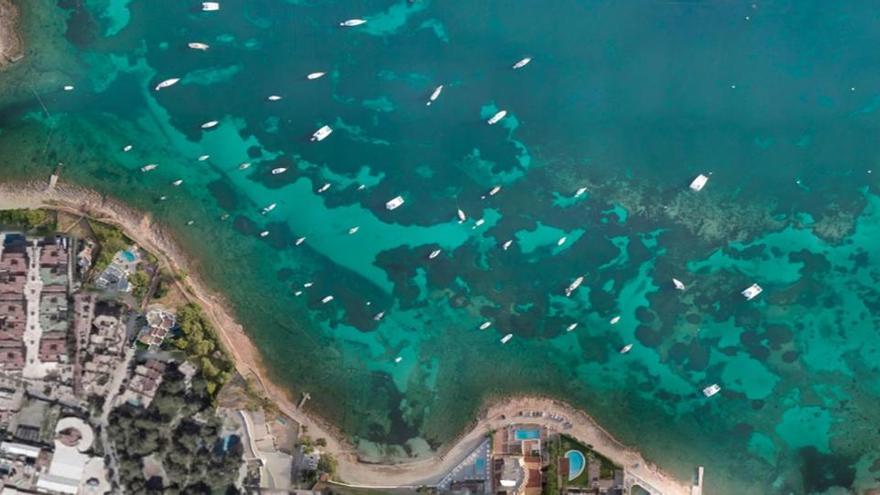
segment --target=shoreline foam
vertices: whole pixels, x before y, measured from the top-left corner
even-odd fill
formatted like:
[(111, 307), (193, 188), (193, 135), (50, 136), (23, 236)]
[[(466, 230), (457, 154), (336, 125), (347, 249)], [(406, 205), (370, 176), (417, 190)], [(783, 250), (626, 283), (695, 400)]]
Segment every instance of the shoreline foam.
[(558, 400), (548, 398), (520, 396), (487, 400), (469, 427), (430, 458), (393, 464), (366, 463), (359, 460), (353, 447), (338, 428), (297, 408), (289, 392), (271, 381), (261, 355), (241, 325), (237, 322), (223, 297), (208, 288), (193, 269), (194, 260), (187, 256), (163, 227), (154, 223), (150, 214), (138, 211), (115, 199), (76, 185), (60, 183), (50, 190), (41, 181), (26, 182), (7, 182), (0, 184), (0, 209), (47, 208), (83, 216), (121, 228), (129, 238), (157, 256), (162, 264), (178, 274), (185, 274), (185, 282), (175, 281), (185, 296), (202, 307), (231, 355), (239, 373), (248, 378), (256, 378), (264, 394), (272, 400), (282, 412), (308, 429), (310, 436), (327, 438), (327, 449), (338, 459), (338, 474), (349, 486), (379, 488), (416, 487), (435, 483), (482, 441), (488, 431), (516, 423), (537, 423), (552, 427), (559, 424), (546, 418), (517, 417), (518, 410), (542, 411), (567, 417), (575, 426), (562, 432), (590, 445), (597, 451), (664, 494), (690, 494), (690, 485), (663, 471), (656, 465), (645, 460), (638, 451), (619, 442), (586, 413)]

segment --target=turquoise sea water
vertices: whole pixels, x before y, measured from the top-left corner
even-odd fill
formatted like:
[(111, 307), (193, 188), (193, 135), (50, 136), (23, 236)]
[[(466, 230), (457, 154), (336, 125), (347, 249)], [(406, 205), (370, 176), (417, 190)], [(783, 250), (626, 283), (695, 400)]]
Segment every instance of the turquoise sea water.
[[(697, 463), (707, 466), (707, 493), (806, 493), (876, 486), (880, 471), (880, 335), (877, 330), (880, 307), (880, 208), (877, 136), (880, 129), (880, 20), (872, 1), (450, 1), (222, 0), (221, 12), (203, 13), (189, 0), (22, 0), (29, 57), (0, 76), (0, 176), (7, 178), (45, 178), (60, 160), (64, 179), (104, 191), (152, 213), (176, 232), (211, 286), (226, 294), (280, 383), (313, 396), (307, 407), (339, 425), (368, 457), (415, 455), (450, 440), (469, 424), (483, 398), (517, 392), (550, 394), (584, 408), (620, 439), (685, 479)], [(309, 143), (309, 135), (325, 123), (335, 130), (324, 142)], [(748, 303), (738, 293), (755, 281), (766, 291)], [(695, 175), (713, 173), (700, 194), (686, 188)], [(356, 16), (369, 20), (364, 26), (342, 30), (337, 23)], [(714, 382), (723, 392), (707, 400), (699, 391)], [(152, 87), (173, 76), (182, 82), (158, 93)], [(494, 127), (484, 121), (501, 108), (509, 115)], [(407, 203), (391, 212), (383, 204), (399, 194)], [(569, 298), (563, 291), (579, 275), (586, 280)], [(434, 105), (424, 103), (439, 83), (446, 87)], [(517, 72), (510, 65), (527, 55), (534, 61)], [(206, 52), (186, 48), (192, 40), (212, 45)], [(687, 284), (686, 292), (672, 289), (673, 276)], [(314, 71), (328, 72), (322, 80), (305, 80)]]

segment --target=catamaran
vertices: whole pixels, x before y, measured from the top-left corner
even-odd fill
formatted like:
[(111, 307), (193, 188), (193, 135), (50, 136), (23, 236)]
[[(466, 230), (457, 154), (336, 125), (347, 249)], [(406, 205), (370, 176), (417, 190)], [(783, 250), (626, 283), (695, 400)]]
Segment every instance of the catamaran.
[(610, 320), (610, 324), (613, 325), (617, 324), (620, 321), (621, 317), (619, 316), (615, 316)]
[(251, 162), (244, 162), (239, 165), (239, 170), (245, 170), (249, 168), (252, 165)]
[(621, 354), (625, 354), (629, 352), (632, 349), (633, 345), (634, 344), (628, 344), (619, 349), (619, 353)]
[(202, 129), (210, 129), (217, 126), (219, 123), (219, 121), (214, 120), (203, 123), (201, 126)]
[(713, 396), (719, 392), (720, 392), (721, 388), (717, 383), (709, 386), (703, 389), (702, 392), (704, 396), (708, 398)]
[(512, 67), (514, 70), (523, 68), (524, 67), (533, 60), (529, 57), (527, 57), (522, 59), (515, 63)]
[(489, 328), (492, 324), (493, 323), (489, 321), (485, 321), (479, 326), (479, 330), (485, 330)]
[(566, 297), (570, 297), (573, 292), (583, 283), (585, 276), (579, 276), (565, 289), (565, 293)]
[(428, 259), (433, 259), (440, 255), (441, 254), (441, 250), (439, 249), (435, 249), (437, 250), (434, 250), (429, 254)]
[(159, 166), (156, 164), (148, 164), (140, 168), (140, 170), (143, 172), (148, 172), (153, 170), (157, 168)]
[(757, 284), (753, 284), (741, 292), (741, 293), (747, 300), (751, 300), (758, 296), (758, 295), (762, 293), (763, 289)]
[(306, 76), (308, 80), (314, 80), (318, 79), (322, 77), (327, 73), (323, 72), (312, 72), (314, 73), (310, 73)]
[(288, 169), (284, 167), (279, 167), (271, 170), (271, 174), (274, 175), (278, 175), (283, 173), (287, 171)]
[(127, 145), (123, 147), (123, 151), (125, 152), (129, 152), (134, 147), (131, 145)]
[(317, 191), (317, 193), (322, 193), (329, 189), (331, 186), (331, 184), (330, 183), (326, 183), (320, 187)]
[(205, 11), (216, 11), (220, 10), (220, 6), (219, 2), (214, 2), (208, 1), (206, 2), (202, 2), (202, 10)]
[(513, 241), (511, 240), (507, 240), (502, 244), (502, 248), (504, 251), (508, 250), (510, 246), (511, 246)]
[(183, 180), (182, 179), (178, 179), (172, 182), (173, 187), (174, 186), (180, 186), (183, 182)]
[(340, 22), (340, 26), (345, 27), (353, 27), (361, 25), (366, 23), (367, 21), (363, 19), (354, 18), (356, 19), (351, 19)]
[(467, 218), (464, 212), (464, 211), (459, 208), (457, 211), (457, 214), (459, 219), (459, 223), (461, 223), (465, 222)]
[(430, 106), (440, 95), (444, 87), (443, 85), (438, 85), (434, 90), (430, 96), (428, 101), (426, 102), (426, 106)]
[(489, 125), (493, 125), (500, 121), (501, 120), (507, 115), (507, 111), (505, 110), (501, 110), (495, 114), (487, 121)]
[(327, 137), (333, 132), (332, 128), (327, 125), (324, 125), (315, 132), (310, 139), (312, 141), (321, 141)]
[(513, 335), (513, 334), (508, 333), (503, 337), (502, 338), (500, 342), (503, 344), (505, 344), (512, 339)]
[(294, 244), (297, 246), (301, 245), (306, 239), (306, 237), (301, 237), (297, 239), (296, 240)]
[(190, 42), (189, 44), (188, 42), (188, 47), (195, 50), (199, 50), (204, 51), (209, 49), (210, 47), (208, 44), (199, 42)]
[(262, 209), (262, 214), (266, 214), (270, 212), (276, 208), (277, 207), (277, 203), (271, 203)]
[(709, 178), (707, 175), (700, 174), (691, 182), (689, 187), (694, 191), (700, 191), (706, 184)]
[(278, 101), (282, 99), (283, 97), (279, 95), (271, 95), (266, 98), (270, 101)]
[(162, 81), (155, 88), (156, 92), (161, 90), (172, 86), (178, 83), (181, 80), (178, 78), (173, 78)]
[(405, 200), (401, 196), (397, 196), (386, 202), (386, 208), (389, 210), (393, 210), (399, 207), (404, 204)]
[(349, 235), (352, 235), (358, 232), (359, 230), (359, 226), (354, 226), (349, 229), (348, 232)]
[(675, 289), (678, 290), (684, 291), (686, 288), (685, 284), (679, 280), (673, 277), (672, 281)]

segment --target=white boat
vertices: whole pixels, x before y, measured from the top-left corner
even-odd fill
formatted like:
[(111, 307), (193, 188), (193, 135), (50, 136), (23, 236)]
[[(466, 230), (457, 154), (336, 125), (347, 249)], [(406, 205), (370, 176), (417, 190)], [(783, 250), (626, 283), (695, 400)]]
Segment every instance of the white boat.
[(514, 335), (509, 333), (502, 337), (503, 338), (499, 341), (503, 344), (505, 344), (512, 339), (513, 336)]
[(467, 218), (463, 210), (459, 209), (458, 208), (457, 213), (459, 219), (459, 223), (461, 223), (465, 222)]
[(311, 73), (306, 76), (308, 80), (314, 80), (318, 79), (322, 77), (327, 73), (323, 72), (314, 72), (312, 73)]
[(312, 141), (321, 141), (327, 137), (333, 132), (332, 128), (327, 125), (325, 125), (315, 131), (310, 139)]
[[(165, 195), (159, 197), (160, 202), (161, 201), (165, 201), (167, 198), (167, 196), (163, 196)], [(187, 225), (192, 225), (190, 224), (194, 221), (190, 221)]]
[(492, 324), (493, 323), (489, 321), (485, 321), (479, 326), (479, 330), (485, 330), (489, 328)]
[(485, 220), (481, 218), (477, 220), (472, 228), (473, 229), (475, 229), (480, 226), (484, 224)]
[(69, 92), (74, 90), (76, 88), (72, 85), (65, 85), (63, 88), (63, 90)]
[(367, 187), (363, 184), (360, 184), (357, 189), (359, 191), (363, 190)]
[(700, 191), (706, 184), (709, 178), (707, 175), (700, 174), (691, 182), (689, 187), (694, 191)]
[(497, 194), (501, 190), (501, 186), (495, 186), (488, 192), (489, 196), (493, 196)]
[(358, 232), (359, 230), (359, 226), (356, 226), (349, 229), (348, 232), (349, 235), (352, 235)]
[(278, 101), (282, 99), (283, 97), (279, 95), (270, 95), (267, 99), (270, 101)]
[(143, 172), (148, 172), (153, 170), (157, 168), (159, 166), (156, 164), (148, 164), (140, 168), (140, 170)]
[(570, 297), (573, 292), (583, 283), (585, 276), (579, 276), (565, 289), (565, 293), (566, 297)]
[(512, 67), (514, 70), (523, 68), (524, 67), (533, 60), (529, 57), (527, 57), (522, 59), (515, 63)]
[(382, 320), (385, 314), (385, 311), (382, 311), (373, 316), (373, 319), (374, 321), (378, 321)]
[(203, 123), (201, 126), (202, 129), (210, 129), (217, 126), (219, 123), (219, 121), (214, 120)]
[(132, 151), (130, 150), (133, 149), (133, 146), (131, 145), (127, 145), (123, 147), (123, 151), (126, 152)]
[(339, 26), (346, 27), (353, 27), (361, 25), (366, 23), (367, 21), (363, 19), (354, 18), (356, 19), (351, 19), (340, 22)]
[(505, 110), (501, 110), (494, 115), (487, 121), (489, 125), (493, 125), (500, 121), (501, 120), (507, 115), (507, 111)]
[[(194, 224), (194, 220), (188, 220), (186, 223), (187, 226), (192, 226)], [(160, 200), (164, 200), (165, 198), (165, 196), (164, 196), (160, 198)]]
[(174, 186), (180, 186), (183, 182), (183, 180), (182, 179), (178, 179), (170, 183)]
[(267, 237), (269, 235), (269, 231), (268, 230), (260, 232), (260, 237)]
[(202, 10), (205, 11), (216, 11), (220, 10), (220, 6), (219, 2), (214, 2), (208, 1), (206, 2), (202, 2)]
[(679, 280), (673, 277), (672, 281), (675, 289), (678, 290), (684, 291), (686, 288), (685, 284)]
[(617, 324), (620, 321), (621, 317), (619, 316), (615, 316), (610, 320), (610, 324), (613, 325)]
[(510, 246), (511, 246), (513, 241), (511, 240), (507, 240), (502, 244), (502, 248), (504, 251), (508, 250)]
[(397, 357), (396, 357), (394, 361), (395, 363), (399, 363), (401, 362), (403, 358), (399, 356)]
[(586, 187), (580, 187), (576, 192), (574, 197), (576, 197), (576, 198), (581, 196), (589, 189)]
[(211, 156), (206, 154), (198, 157), (198, 161), (205, 161), (209, 159), (210, 157)]
[(718, 384), (713, 384), (703, 389), (702, 392), (704, 396), (708, 398), (713, 396), (719, 392), (720, 392), (721, 388)]
[(562, 245), (566, 242), (567, 238), (568, 237), (564, 236), (557, 240), (557, 246), (561, 246)]
[(243, 162), (245, 163), (241, 163), (238, 168), (240, 170), (245, 170), (249, 168), (252, 165), (251, 162)]
[(296, 297), (300, 297), (298, 296), (302, 295), (303, 291), (299, 290), (298, 290), (294, 292), (294, 294)]
[(296, 240), (294, 244), (297, 246), (301, 245), (306, 239), (306, 237), (301, 237), (297, 239)]
[(385, 206), (389, 210), (393, 210), (399, 207), (404, 204), (405, 200), (401, 196), (397, 196), (386, 202)]
[(434, 259), (441, 254), (441, 250), (439, 249), (435, 249), (437, 250), (434, 250), (429, 254), (428, 259)]
[(313, 286), (313, 282), (307, 282), (303, 284), (304, 289), (305, 288), (309, 288)]
[(321, 301), (323, 305), (324, 304), (331, 302), (334, 298), (335, 297), (331, 295), (327, 295), (329, 296), (325, 296)]
[(262, 213), (265, 214), (269, 213), (277, 207), (277, 203), (271, 203), (262, 209)]
[(625, 354), (629, 352), (632, 349), (633, 345), (634, 344), (628, 344), (619, 349), (619, 353), (621, 354)]
[(763, 289), (757, 284), (753, 284), (741, 292), (741, 293), (747, 300), (751, 300), (758, 296), (758, 295), (762, 293)]
[(288, 169), (284, 167), (278, 167), (271, 170), (272, 175), (278, 175), (283, 173), (287, 171)]
[(191, 42), (187, 44), (190, 49), (205, 51), (209, 49), (210, 47), (208, 44), (199, 42)]
[(578, 323), (573, 323), (568, 326), (566, 331), (569, 332), (570, 332), (576, 329), (578, 325)]
[(317, 191), (317, 193), (322, 193), (329, 189), (331, 186), (331, 184), (330, 183), (326, 183), (320, 187)]
[(428, 101), (426, 102), (426, 106), (430, 106), (440, 95), (441, 94), (444, 87), (443, 85), (438, 85), (434, 90), (430, 96)]
[(173, 78), (162, 81), (155, 88), (156, 92), (161, 90), (172, 86), (178, 83), (181, 80), (178, 78)]

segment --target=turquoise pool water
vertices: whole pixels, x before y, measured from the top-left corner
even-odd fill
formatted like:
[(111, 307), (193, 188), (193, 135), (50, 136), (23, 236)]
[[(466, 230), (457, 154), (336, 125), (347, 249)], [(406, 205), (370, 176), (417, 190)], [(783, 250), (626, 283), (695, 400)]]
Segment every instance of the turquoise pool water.
[(515, 439), (520, 441), (525, 440), (536, 439), (540, 438), (540, 430), (536, 429), (517, 429), (514, 433)]
[(582, 473), (585, 468), (586, 462), (585, 456), (580, 451), (574, 450), (570, 450), (565, 453), (565, 457), (568, 459), (569, 467), (568, 480), (570, 481), (576, 479)]
[(123, 251), (122, 256), (124, 260), (128, 262), (132, 262), (136, 260), (136, 258), (135, 254), (129, 251)]

